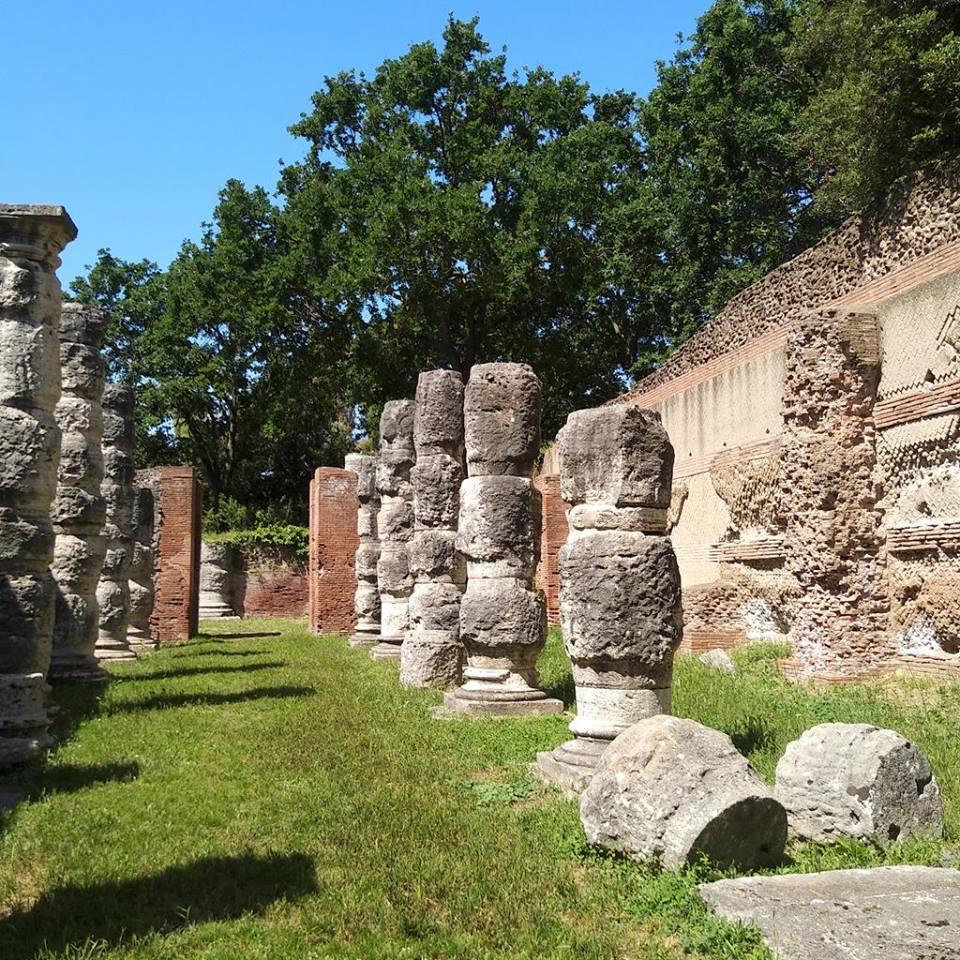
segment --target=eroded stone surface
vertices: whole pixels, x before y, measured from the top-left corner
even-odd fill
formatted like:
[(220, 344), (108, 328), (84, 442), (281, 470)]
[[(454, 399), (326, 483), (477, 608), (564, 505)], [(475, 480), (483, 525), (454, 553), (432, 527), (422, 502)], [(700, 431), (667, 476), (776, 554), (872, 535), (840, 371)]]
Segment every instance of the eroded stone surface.
[(737, 673), (737, 667), (730, 655), (724, 649), (714, 648), (700, 654), (698, 658), (704, 664), (724, 673), (733, 674)]
[(99, 633), (95, 653), (98, 659), (115, 660), (136, 658), (127, 636), (130, 607), (129, 586), (129, 571), (133, 550), (135, 489), (133, 485), (133, 454), (134, 432), (133, 392), (129, 386), (108, 383), (103, 392), (103, 441), (104, 478), (100, 488), (106, 504), (106, 518), (103, 530), (106, 541), (106, 552), (97, 591), (99, 610)]
[(672, 870), (694, 860), (703, 853), (716, 862), (745, 869), (773, 865), (781, 861), (787, 833), (786, 812), (751, 765), (735, 748), (728, 735), (688, 720), (661, 714), (638, 722), (616, 738), (603, 752), (593, 777), (581, 796), (580, 815), (588, 840), (641, 861), (658, 861)]
[(137, 486), (135, 490), (134, 511), (134, 536), (128, 584), (130, 607), (128, 623), (128, 635), (132, 649), (137, 653), (155, 649), (159, 644), (151, 630), (150, 621), (154, 603), (154, 540), (158, 533), (155, 527), (156, 506), (153, 489), (149, 486)]
[(371, 651), (376, 659), (394, 659), (400, 657), (400, 648), (408, 628), (408, 600), (413, 588), (405, 546), (412, 539), (414, 527), (413, 494), (410, 472), (416, 460), (413, 436), (415, 404), (408, 400), (396, 400), (385, 403), (380, 423), (380, 455), (377, 463), (376, 486), (380, 501), (377, 523), (380, 551), (377, 567), (381, 607), (378, 644)]
[(542, 386), (532, 370), (524, 364), (486, 364), (473, 367), (465, 393), (465, 437), (469, 477), (461, 485), (457, 548), (467, 561), (467, 589), (461, 604), (460, 637), (468, 656), (463, 685), (444, 699), (448, 707), (468, 713), (536, 713), (559, 712), (563, 705), (540, 690), (534, 663), (546, 637), (546, 608), (543, 593), (532, 586), (539, 553), (541, 526), (541, 499), (530, 477), (539, 450)]
[(357, 582), (355, 597), (355, 609), (357, 621), (350, 643), (354, 646), (375, 645), (380, 635), (380, 606), (377, 565), (380, 557), (379, 521), (380, 495), (376, 487), (377, 471), (377, 458), (362, 454), (348, 454), (345, 459), (345, 469), (356, 473), (359, 505), (357, 531), (360, 539), (355, 556), (355, 567)]
[(479, 476), (469, 478), (462, 483), (460, 498), (460, 519), (457, 536), (457, 548), (467, 559), (469, 580), (512, 577), (531, 582), (539, 558), (541, 517), (541, 495), (528, 478), (511, 476)]
[(409, 628), (401, 653), (400, 681), (410, 687), (450, 686), (460, 681), (463, 652), (459, 634), (460, 601), (465, 579), (465, 563), (455, 548), (460, 501), (460, 488), (464, 477), (463, 454), (463, 384), (459, 373), (438, 369), (420, 374), (416, 396), (415, 429), (416, 466), (410, 471), (414, 492), (415, 531), (408, 547), (409, 570), (414, 583), (409, 605)]
[(199, 614), (201, 619), (231, 617), (235, 615), (233, 600), (233, 577), (234, 559), (232, 547), (224, 543), (211, 543), (204, 541), (201, 545), (200, 557)]
[[(61, 249), (76, 236), (76, 228), (62, 207), (0, 204), (0, 767), (27, 760), (48, 743), (44, 676), (50, 665), (54, 620), (55, 584), (49, 568), (54, 556), (54, 534), (51, 522), (51, 503), (57, 489), (61, 434), (53, 413), (60, 395), (60, 352), (58, 332), (62, 300), (56, 273)], [(74, 554), (72, 563), (85, 559)]]
[(789, 745), (777, 766), (775, 796), (787, 809), (791, 833), (802, 839), (829, 841), (844, 837), (874, 839), (882, 843), (906, 839), (912, 836), (937, 837), (942, 834), (942, 803), (939, 788), (930, 765), (918, 747), (894, 731), (863, 724), (828, 723), (815, 726)]
[(674, 452), (657, 412), (630, 405), (617, 405), (577, 411), (570, 414), (557, 439), (561, 468), (561, 496), (569, 503), (602, 503), (617, 507), (652, 507), (666, 509), (670, 503)]
[(700, 887), (701, 896), (725, 919), (759, 928), (768, 947), (779, 960), (912, 960), (956, 960), (960, 954), (960, 871), (908, 865), (886, 867), (720, 880)]
[(569, 537), (558, 554), (560, 616), (566, 650), (572, 664), (577, 698), (577, 716), (569, 727), (576, 739), (537, 757), (539, 774), (571, 791), (584, 789), (606, 746), (635, 722), (670, 709), (673, 658), (683, 630), (679, 570), (670, 537), (663, 536), (672, 477), (673, 450), (657, 414), (635, 407), (607, 407), (571, 413), (558, 441), (561, 492), (571, 503)]
[(464, 401), (465, 442), (469, 476), (502, 475), (531, 476), (539, 453), (542, 400), (542, 387), (532, 368), (525, 364), (509, 363), (476, 364), (471, 370)]
[(62, 434), (57, 492), (50, 510), (56, 538), (51, 572), (56, 584), (55, 617), (49, 677), (50, 681), (101, 681), (107, 675), (98, 667), (94, 653), (99, 631), (99, 608), (96, 593), (107, 546), (101, 532), (107, 509), (100, 489), (103, 478), (102, 433), (102, 395), (104, 387), (104, 369), (100, 354), (104, 323), (101, 310), (67, 302), (62, 309), (59, 335), (62, 391), (54, 413)]

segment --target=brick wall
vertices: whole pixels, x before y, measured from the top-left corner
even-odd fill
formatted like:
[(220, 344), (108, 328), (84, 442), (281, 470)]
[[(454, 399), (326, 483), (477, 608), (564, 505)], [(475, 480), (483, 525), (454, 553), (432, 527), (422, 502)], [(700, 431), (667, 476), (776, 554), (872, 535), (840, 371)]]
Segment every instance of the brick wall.
[(559, 605), (559, 579), (558, 552), (567, 539), (568, 527), (566, 516), (568, 505), (561, 499), (559, 475), (538, 475), (534, 481), (534, 486), (540, 491), (542, 498), (541, 543), (540, 559), (536, 573), (537, 583), (544, 591), (546, 597), (548, 621), (552, 626), (560, 624)]
[(240, 568), (234, 573), (234, 601), (237, 612), (246, 617), (268, 616), (287, 617), (302, 617), (307, 616), (309, 581), (306, 565), (294, 559), (278, 557), (268, 563), (241, 561)]
[(357, 498), (357, 476), (352, 471), (322, 466), (316, 470), (309, 492), (310, 519), (309, 526), (310, 537), (308, 569), (308, 614), (311, 633), (351, 632), (355, 624), (354, 600), (357, 586), (355, 571), (355, 556), (358, 544), (357, 517), (359, 502)]
[(197, 633), (199, 604), (200, 531), (202, 503), (201, 489), (193, 469), (189, 467), (161, 467), (139, 471), (136, 475), (136, 484), (153, 488), (155, 502), (154, 552), (155, 560), (154, 583), (155, 599), (150, 621), (151, 639), (161, 643), (185, 639)]

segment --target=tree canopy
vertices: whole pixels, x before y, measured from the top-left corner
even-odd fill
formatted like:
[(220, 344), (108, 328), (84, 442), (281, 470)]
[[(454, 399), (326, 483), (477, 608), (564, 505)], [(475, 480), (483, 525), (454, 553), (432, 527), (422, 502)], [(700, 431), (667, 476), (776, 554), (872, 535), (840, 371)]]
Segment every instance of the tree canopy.
[(541, 68), (509, 73), (505, 54), (492, 52), (475, 21), (447, 20), (440, 42), (417, 43), (367, 76), (352, 70), (326, 79), (290, 132), (306, 145), (305, 158), (282, 168), (276, 195), (230, 180), (198, 242), (186, 242), (166, 271), (149, 261), (123, 262), (105, 249), (72, 294), (109, 309), (109, 374), (138, 385), (140, 463), (184, 461), (197, 465), (210, 497), (226, 511), (301, 502), (312, 467), (339, 459), (366, 432), (374, 433), (381, 406), (390, 397), (412, 396), (418, 371), (439, 365), (465, 372), (477, 361), (518, 360), (533, 364), (545, 385), (545, 436), (551, 436), (570, 410), (602, 402), (634, 384), (738, 291), (799, 252), (916, 167), (960, 153), (960, 0), (715, 0), (670, 61), (657, 64), (657, 84), (644, 100), (627, 91), (595, 92), (579, 75), (557, 76)]

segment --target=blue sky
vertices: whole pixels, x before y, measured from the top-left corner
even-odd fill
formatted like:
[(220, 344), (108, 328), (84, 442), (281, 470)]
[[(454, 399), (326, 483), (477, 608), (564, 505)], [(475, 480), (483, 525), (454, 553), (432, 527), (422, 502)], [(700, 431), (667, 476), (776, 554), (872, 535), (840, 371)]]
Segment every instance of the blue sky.
[(208, 219), (219, 189), (230, 176), (274, 190), (280, 158), (288, 162), (301, 156), (301, 144), (286, 132), (327, 76), (352, 67), (370, 72), (384, 59), (402, 54), (412, 42), (438, 38), (448, 13), (464, 18), (479, 15), (481, 32), (496, 51), (506, 44), (510, 68), (541, 65), (558, 73), (578, 71), (596, 90), (623, 88), (646, 94), (655, 80), (654, 61), (672, 56), (678, 32), (690, 33), (708, 0), (594, 0), (587, 2), (476, 0), (469, 2), (340, 2), (213, 0), (111, 0), (7, 0), (2, 6), (4, 96), (0, 97), (0, 199), (6, 202), (63, 203), (79, 226), (80, 236), (66, 249), (60, 276), (65, 285), (106, 246), (125, 259), (148, 257), (166, 266), (185, 237), (199, 237), (201, 220)]

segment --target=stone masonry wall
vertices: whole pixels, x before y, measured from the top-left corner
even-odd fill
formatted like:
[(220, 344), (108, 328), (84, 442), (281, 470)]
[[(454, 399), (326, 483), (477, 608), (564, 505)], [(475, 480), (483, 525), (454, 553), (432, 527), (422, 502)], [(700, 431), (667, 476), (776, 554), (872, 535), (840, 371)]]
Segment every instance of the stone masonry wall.
[(308, 612), (310, 630), (313, 634), (350, 632), (355, 624), (354, 598), (356, 591), (355, 556), (358, 543), (357, 524), (357, 474), (338, 468), (322, 467), (317, 469), (310, 485), (309, 555), (308, 572), (309, 585)]
[(733, 349), (745, 347), (762, 335), (804, 313), (814, 310), (947, 244), (960, 240), (960, 167), (946, 165), (895, 190), (889, 198), (848, 219), (838, 230), (732, 298), (718, 315), (709, 322), (656, 371), (636, 385), (634, 389), (616, 402), (627, 402), (690, 371), (698, 370)]
[(839, 671), (868, 668), (889, 657), (893, 652), (886, 638), (889, 607), (886, 585), (883, 515), (873, 412), (879, 378), (879, 340), (876, 316), (838, 313), (815, 315), (795, 326), (788, 340), (788, 362), (784, 398), (784, 430), (779, 511), (785, 522), (785, 564), (804, 592), (792, 627), (795, 652), (806, 667)]
[(155, 545), (154, 606), (150, 621), (152, 638), (160, 643), (186, 639), (197, 633), (199, 606), (200, 530), (202, 498), (199, 482), (192, 467), (161, 467), (138, 471), (135, 480), (138, 485), (150, 486), (154, 492), (155, 510)]

